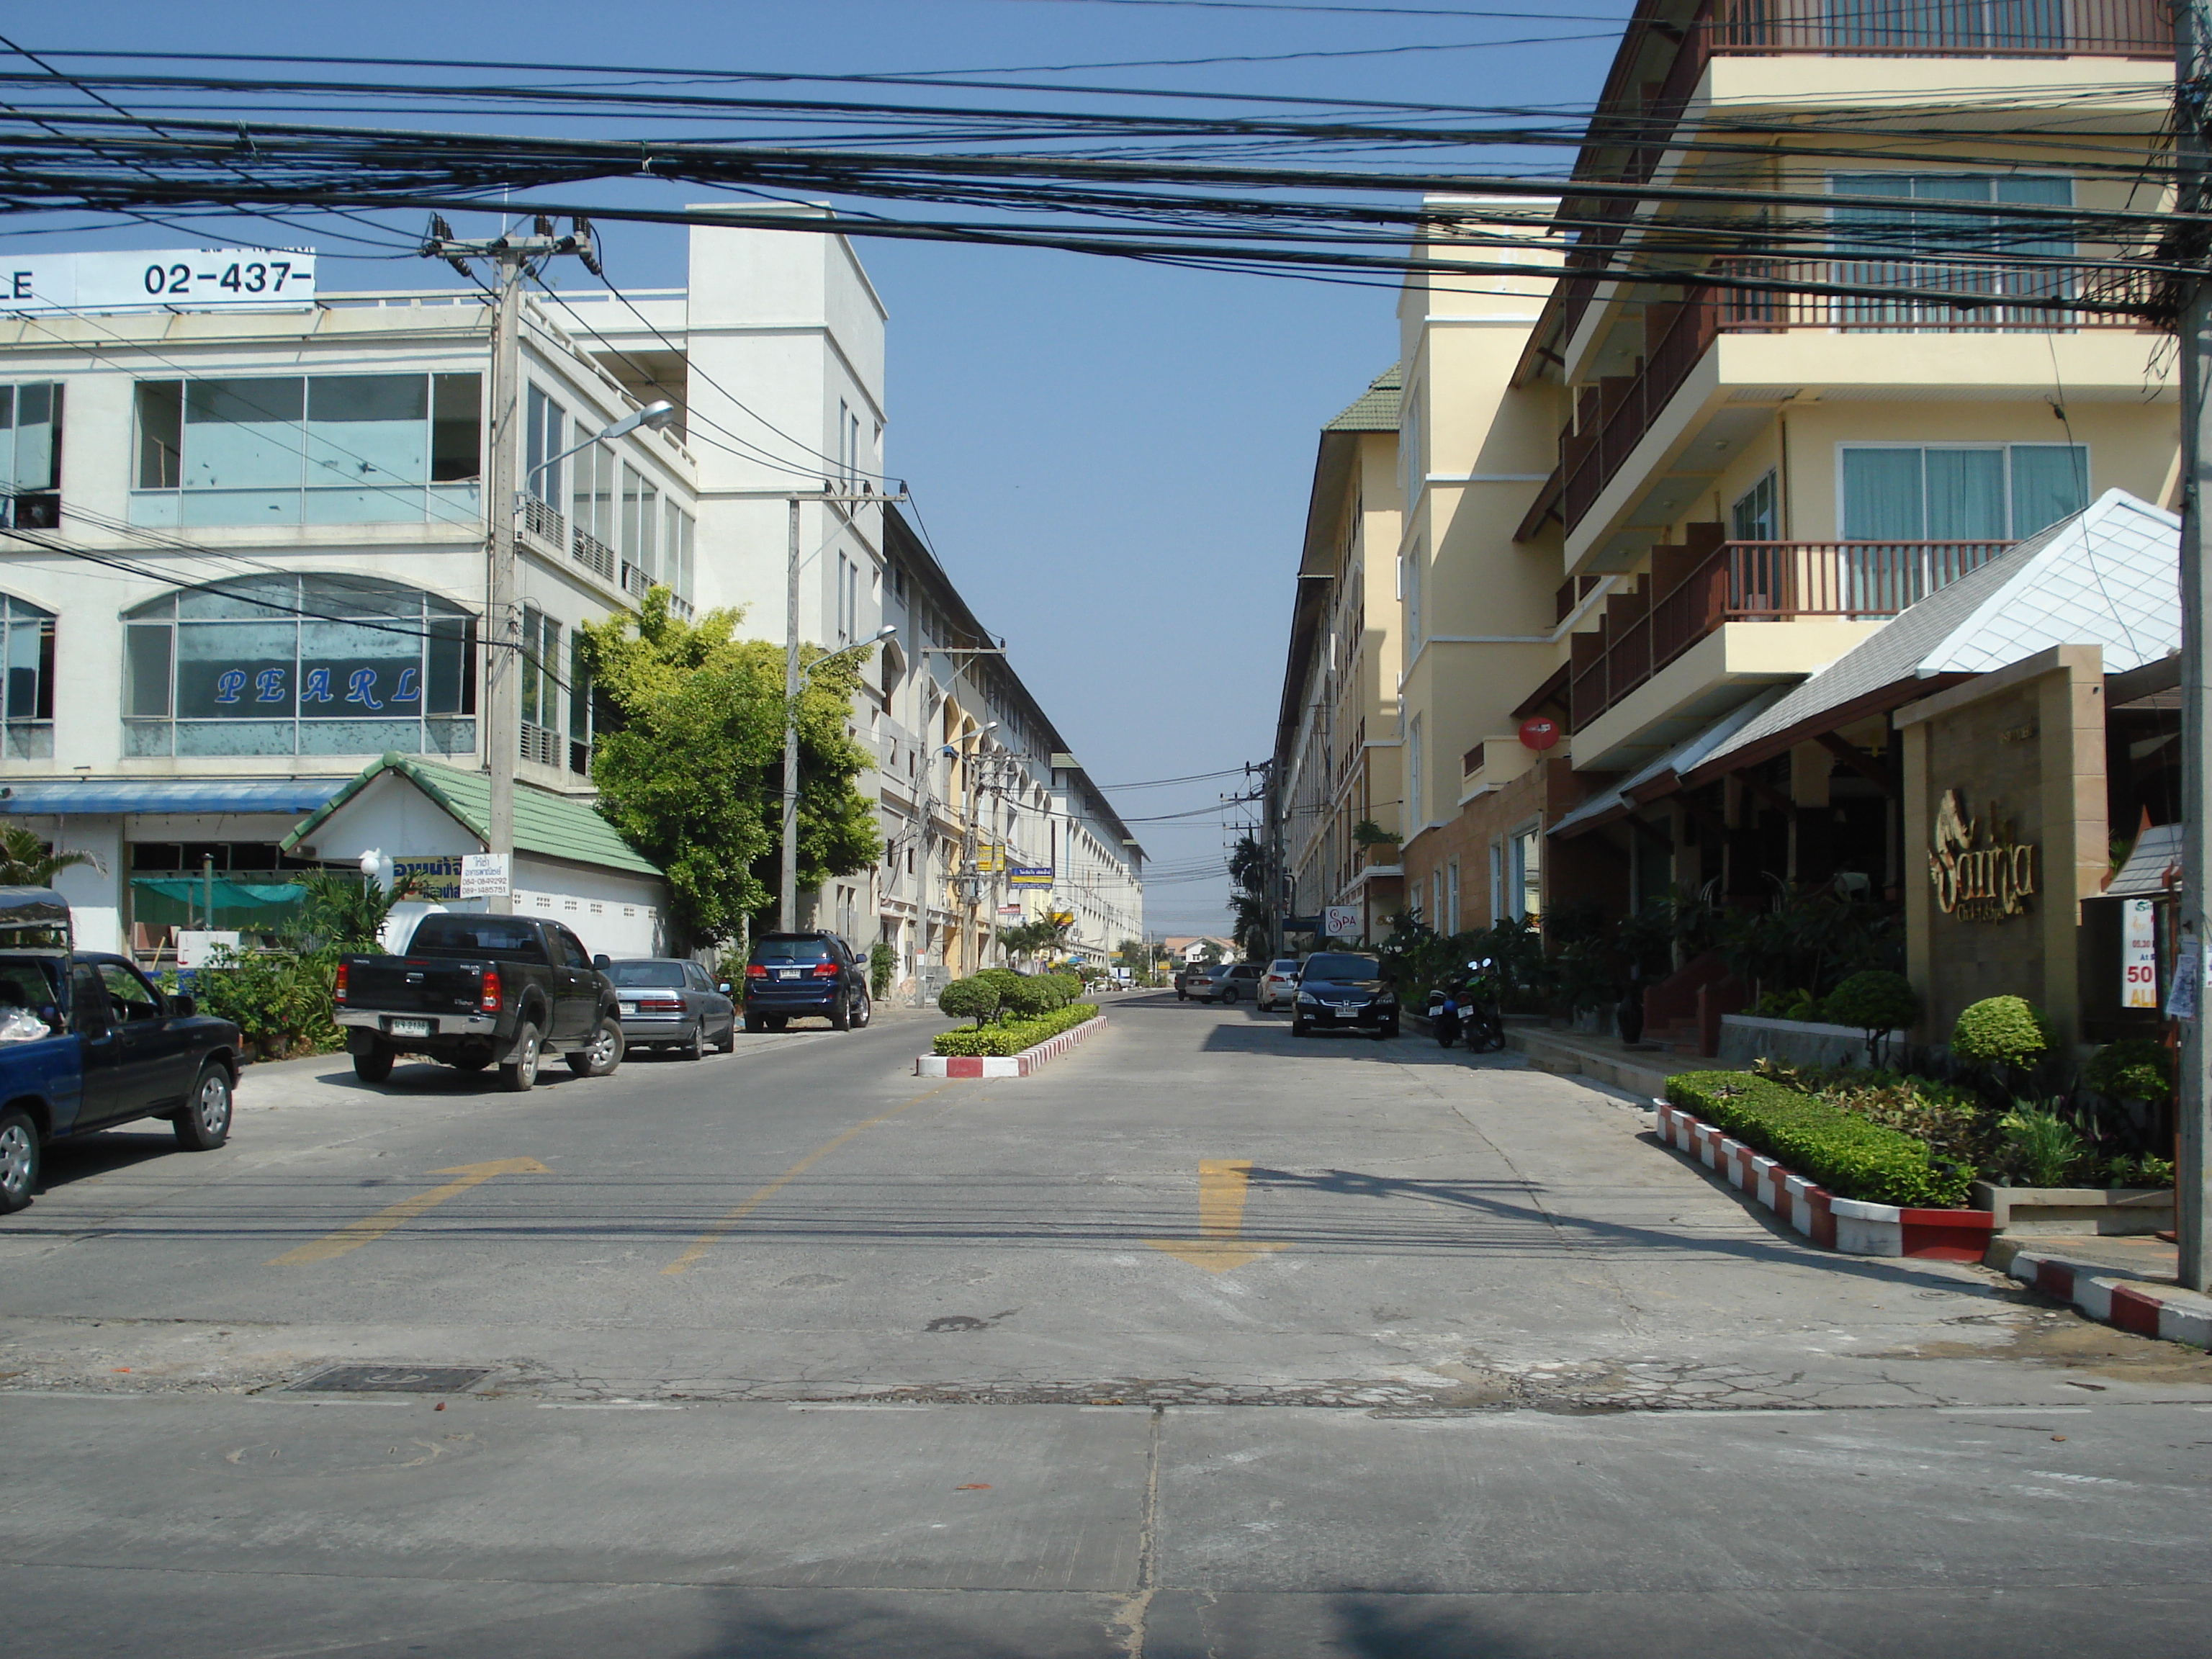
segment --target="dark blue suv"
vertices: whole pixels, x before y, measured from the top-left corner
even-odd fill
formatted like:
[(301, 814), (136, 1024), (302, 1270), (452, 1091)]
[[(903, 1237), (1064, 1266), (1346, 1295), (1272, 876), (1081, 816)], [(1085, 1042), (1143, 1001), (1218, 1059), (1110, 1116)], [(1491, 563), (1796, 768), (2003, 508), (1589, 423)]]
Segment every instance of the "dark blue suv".
[(866, 957), (856, 953), (841, 937), (825, 931), (766, 933), (756, 940), (749, 954), (743, 990), (743, 1018), (747, 1031), (781, 1030), (793, 1017), (823, 1017), (838, 1030), (865, 1028), (872, 1018)]

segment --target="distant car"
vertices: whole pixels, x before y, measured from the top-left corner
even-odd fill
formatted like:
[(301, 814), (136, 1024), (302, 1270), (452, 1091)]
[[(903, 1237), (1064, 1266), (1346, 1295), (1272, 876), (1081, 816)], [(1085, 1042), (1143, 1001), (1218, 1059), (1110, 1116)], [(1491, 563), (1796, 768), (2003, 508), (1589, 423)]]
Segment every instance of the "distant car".
[(1189, 980), (1187, 992), (1191, 998), (1205, 1001), (1231, 1003), (1255, 996), (1264, 968), (1256, 963), (1213, 964)]
[(1271, 962), (1260, 980), (1257, 993), (1257, 1006), (1263, 1011), (1271, 1011), (1279, 1006), (1294, 1003), (1299, 963), (1296, 957), (1284, 957)]
[(1318, 952), (1305, 960), (1300, 972), (1293, 1005), (1291, 1035), (1302, 1038), (1318, 1030), (1368, 1030), (1379, 1039), (1398, 1035), (1401, 1012), (1395, 988), (1382, 977), (1379, 960), (1371, 957), (1339, 952)]
[(696, 962), (677, 958), (610, 959), (601, 956), (595, 964), (613, 982), (620, 1005), (621, 1030), (629, 1048), (654, 1047), (672, 1049), (688, 1060), (701, 1060), (709, 1046), (726, 1053), (733, 1050), (738, 1017), (728, 984), (717, 985)]
[(811, 1015), (825, 1018), (836, 1030), (862, 1029), (872, 1021), (872, 1009), (866, 982), (868, 961), (838, 935), (826, 931), (764, 933), (755, 942), (749, 954), (743, 994), (743, 1018), (747, 1031), (782, 1031), (790, 1018)]
[(1207, 974), (1213, 964), (1200, 963), (1188, 963), (1176, 972), (1173, 981), (1178, 1000), (1187, 1000), (1191, 994), (1190, 985), (1193, 981)]

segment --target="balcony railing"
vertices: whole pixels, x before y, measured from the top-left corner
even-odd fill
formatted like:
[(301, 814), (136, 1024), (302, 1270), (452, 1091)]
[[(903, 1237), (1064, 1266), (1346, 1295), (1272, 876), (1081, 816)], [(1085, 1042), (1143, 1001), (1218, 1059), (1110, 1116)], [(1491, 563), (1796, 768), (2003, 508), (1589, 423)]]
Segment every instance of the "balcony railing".
[[(1620, 172), (1592, 181), (1641, 184), (1652, 175), (1673, 142), (1674, 128), (1712, 57), (1769, 55), (2171, 58), (2173, 35), (2158, 0), (1706, 0), (1686, 25), (1666, 76), (1638, 95), (1619, 97), (1594, 120), (1587, 149), (1628, 143)], [(1605, 265), (1636, 211), (1632, 198), (1612, 198), (1600, 204), (1566, 261), (1568, 275), (1562, 287), (1561, 340), (1570, 339), (1598, 287), (1597, 278), (1573, 275), (1577, 266)]]
[(1654, 550), (1651, 572), (1632, 590), (1618, 592), (1609, 599), (1599, 631), (1574, 635), (1570, 701), (1572, 726), (1583, 729), (1724, 623), (1822, 618), (1880, 620), (1894, 615), (1997, 556), (2014, 544), (2005, 541), (1720, 542), (1715, 526), (1692, 526), (1705, 532), (1685, 545), (1662, 545)]
[(1919, 292), (1875, 297), (1737, 289), (1711, 284), (1692, 286), (1679, 306), (1650, 305), (1644, 320), (1647, 349), (1639, 372), (1583, 388), (1576, 423), (1561, 434), (1562, 517), (1571, 532), (1720, 335), (1813, 330), (1836, 333), (2054, 331), (2093, 328), (2137, 329), (2143, 325), (2134, 316), (2048, 307), (2051, 301), (2148, 303), (2150, 299), (2100, 267), (2059, 263), (2014, 265), (1980, 261), (1844, 258), (1799, 261), (1744, 256), (1716, 261), (1715, 273), (1792, 284), (1887, 287)]
[(580, 527), (574, 527), (572, 532), (571, 553), (574, 560), (611, 583), (616, 580), (617, 561), (612, 550), (595, 537)]

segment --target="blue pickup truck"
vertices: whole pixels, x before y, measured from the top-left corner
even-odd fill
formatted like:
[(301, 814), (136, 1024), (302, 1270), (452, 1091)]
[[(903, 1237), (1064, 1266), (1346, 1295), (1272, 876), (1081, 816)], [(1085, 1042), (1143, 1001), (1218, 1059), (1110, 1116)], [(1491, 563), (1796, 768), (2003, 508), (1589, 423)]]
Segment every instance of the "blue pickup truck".
[(125, 957), (76, 951), (66, 901), (50, 889), (0, 886), (0, 1214), (21, 1209), (39, 1190), (41, 1155), (45, 1145), (150, 1117), (169, 1121), (183, 1148), (211, 1151), (228, 1139), (241, 1045), (236, 1025), (198, 1013), (190, 995), (164, 995)]

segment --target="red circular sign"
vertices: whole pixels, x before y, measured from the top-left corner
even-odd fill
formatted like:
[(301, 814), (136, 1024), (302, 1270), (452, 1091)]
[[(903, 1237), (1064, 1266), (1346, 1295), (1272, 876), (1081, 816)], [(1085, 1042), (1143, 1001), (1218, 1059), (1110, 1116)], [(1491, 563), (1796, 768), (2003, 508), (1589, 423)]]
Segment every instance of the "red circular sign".
[(1542, 751), (1555, 746), (1561, 734), (1558, 722), (1549, 718), (1539, 716), (1525, 721), (1519, 729), (1519, 741), (1532, 750)]

